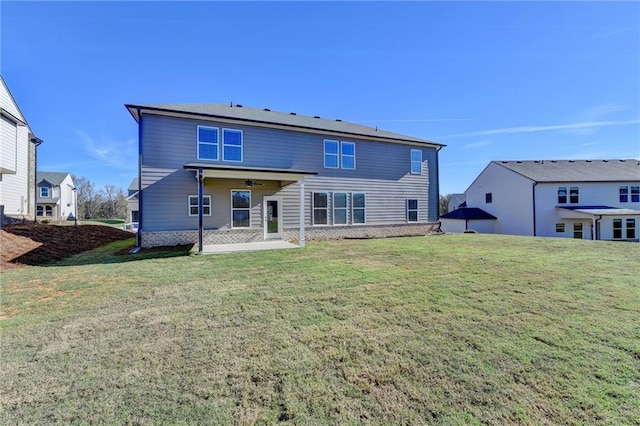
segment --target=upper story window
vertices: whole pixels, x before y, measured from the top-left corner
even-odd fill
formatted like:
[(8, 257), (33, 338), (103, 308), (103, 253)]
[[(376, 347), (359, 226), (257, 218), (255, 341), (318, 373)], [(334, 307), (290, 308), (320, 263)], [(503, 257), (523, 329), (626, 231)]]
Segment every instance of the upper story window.
[[(198, 195), (189, 195), (188, 200), (189, 216), (197, 216), (199, 210)], [(203, 195), (203, 215), (207, 216), (211, 216), (211, 196), (207, 195)]]
[(632, 202), (640, 202), (640, 186), (619, 186), (619, 202), (624, 203), (631, 201)]
[(243, 162), (243, 134), (241, 130), (227, 129), (223, 129), (223, 161)]
[(340, 168), (350, 170), (355, 169), (356, 165), (355, 143), (351, 142), (342, 142), (334, 140), (324, 140), (324, 168)]
[(486, 193), (485, 196), (485, 203), (490, 204), (488, 203), (492, 203), (492, 193)]
[(628, 186), (620, 186), (619, 189), (619, 202), (624, 203), (628, 202), (629, 200), (628, 198), (629, 194), (629, 190)]
[(349, 142), (341, 142), (341, 167), (344, 169), (355, 169), (355, 143)]
[(44, 198), (48, 198), (49, 196), (49, 187), (43, 187), (45, 186), (41, 187), (40, 188), (40, 197)]
[(411, 174), (421, 174), (422, 172), (422, 151), (418, 149), (411, 149)]
[(577, 187), (570, 187), (569, 190), (569, 202), (573, 204), (575, 204), (579, 203), (579, 188)]
[(219, 158), (218, 150), (219, 144), (219, 129), (214, 127), (197, 126), (197, 137), (198, 147), (197, 158), (205, 160), (218, 160)]
[(566, 204), (567, 202), (567, 188), (565, 187), (559, 187), (557, 193), (558, 204)]
[(339, 168), (339, 142), (331, 140), (324, 140), (324, 168)]

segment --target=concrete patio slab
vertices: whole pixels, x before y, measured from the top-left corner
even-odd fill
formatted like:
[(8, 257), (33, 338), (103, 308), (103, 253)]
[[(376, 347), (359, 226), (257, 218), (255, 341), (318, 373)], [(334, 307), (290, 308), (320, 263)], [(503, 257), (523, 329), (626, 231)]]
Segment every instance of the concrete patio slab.
[(203, 254), (216, 254), (238, 252), (284, 249), (298, 248), (301, 246), (281, 240), (274, 240), (272, 241), (266, 241), (246, 243), (230, 244), (223, 244), (207, 245), (203, 246)]

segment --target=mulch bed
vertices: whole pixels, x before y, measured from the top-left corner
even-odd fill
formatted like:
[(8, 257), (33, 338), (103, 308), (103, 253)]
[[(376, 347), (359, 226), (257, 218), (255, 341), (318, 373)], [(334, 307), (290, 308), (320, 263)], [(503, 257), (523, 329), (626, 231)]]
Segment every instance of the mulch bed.
[(133, 233), (113, 227), (98, 225), (61, 226), (38, 224), (23, 224), (5, 225), (0, 231), (0, 243), (1, 247), (0, 270), (4, 270), (13, 266), (24, 265), (38, 265), (62, 259), (85, 251), (94, 249), (108, 243), (134, 237)]

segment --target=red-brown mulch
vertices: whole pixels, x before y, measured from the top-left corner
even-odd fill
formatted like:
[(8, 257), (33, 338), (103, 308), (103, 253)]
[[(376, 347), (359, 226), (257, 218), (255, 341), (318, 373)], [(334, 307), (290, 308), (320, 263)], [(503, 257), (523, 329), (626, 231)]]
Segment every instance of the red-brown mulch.
[(85, 251), (94, 249), (108, 243), (132, 237), (136, 235), (127, 231), (107, 226), (97, 225), (62, 226), (38, 224), (14, 224), (4, 226), (0, 231), (0, 270), (4, 270), (21, 265), (38, 265), (72, 256)]

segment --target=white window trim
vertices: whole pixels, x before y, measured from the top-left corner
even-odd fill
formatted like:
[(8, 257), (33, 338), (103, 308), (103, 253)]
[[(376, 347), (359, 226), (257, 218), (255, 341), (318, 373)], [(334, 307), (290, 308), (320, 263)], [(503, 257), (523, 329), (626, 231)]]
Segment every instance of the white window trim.
[[(356, 170), (356, 146), (355, 142), (340, 141), (339, 152), (340, 156), (339, 161), (339, 165), (341, 169), (346, 170)], [(353, 159), (353, 168), (350, 168), (344, 167), (343, 158), (346, 157), (352, 157)], [(343, 146), (346, 145), (352, 145), (353, 147), (353, 155), (347, 155), (343, 154)]]
[[(203, 216), (211, 216), (212, 207), (211, 202), (211, 196), (209, 195), (203, 195)], [(197, 199), (199, 195), (188, 195), (188, 216), (193, 217), (200, 215), (198, 213), (192, 214), (191, 211), (191, 198), (194, 197)], [(208, 199), (209, 201), (209, 213), (204, 213), (204, 199)], [(199, 207), (197, 204), (195, 207)]]
[[(251, 190), (245, 189), (231, 189), (230, 194), (230, 225), (232, 229), (252, 229), (252, 212), (251, 201), (252, 197)], [(249, 227), (235, 227), (233, 223), (233, 214), (234, 210), (249, 210)], [(249, 192), (249, 208), (233, 208), (233, 192)]]
[[(349, 225), (349, 202), (350, 198), (348, 192), (336, 191), (338, 192), (333, 192), (331, 197), (332, 201), (332, 219), (331, 223), (335, 226), (344, 226)], [(335, 223), (336, 216), (335, 211), (338, 209), (345, 210), (345, 223)], [(336, 207), (335, 198), (335, 194), (345, 194), (345, 207)]]
[[(562, 234), (564, 234), (566, 231), (566, 224), (562, 222), (559, 222), (555, 224), (555, 233)], [(560, 229), (562, 230), (559, 230)]]
[[(419, 205), (420, 207), (419, 199), (415, 198), (407, 198), (406, 201), (406, 219), (407, 223), (418, 223), (419, 221)], [(409, 212), (411, 211), (415, 211), (416, 213), (416, 220), (414, 221), (410, 220), (409, 217)], [(409, 206), (409, 201), (410, 201), (415, 199), (416, 203), (416, 209), (410, 209)], [(366, 197), (365, 199), (365, 207), (366, 205)]]
[[(325, 139), (323, 145), (323, 158), (324, 168), (335, 169), (339, 169), (341, 164), (340, 159), (340, 155), (341, 149), (340, 142), (336, 140)], [(326, 149), (327, 145), (328, 142), (335, 143), (337, 146), (337, 152), (336, 154), (330, 153), (328, 154)], [(326, 160), (327, 159), (327, 155), (334, 156), (334, 154), (337, 160), (336, 162), (337, 166), (335, 167), (332, 166), (328, 166)]]
[[(357, 226), (362, 225), (366, 225), (367, 223), (367, 194), (364, 192), (357, 192), (357, 191), (351, 193), (351, 224)], [(355, 215), (354, 214), (354, 210), (356, 209), (363, 209), (364, 211), (364, 222), (360, 223), (355, 223), (354, 220)], [(363, 194), (364, 196), (364, 207), (354, 207), (354, 204), (353, 199), (356, 194)]]
[[(219, 127), (205, 126), (197, 125), (197, 135), (196, 133), (197, 144), (196, 148), (197, 154), (197, 160), (214, 161), (219, 161), (220, 157), (220, 138), (221, 136)], [(217, 133), (217, 139), (216, 143), (206, 142), (201, 142), (199, 138), (200, 134), (200, 128), (207, 129), (215, 129)], [(216, 145), (216, 159), (208, 158), (204, 158), (200, 157), (200, 144), (209, 145)]]
[[(330, 201), (332, 198), (331, 192), (327, 191), (320, 190), (316, 191), (311, 191), (311, 220), (312, 226), (322, 227), (325, 226), (330, 226), (331, 222), (329, 214), (331, 207)], [(316, 209), (314, 200), (315, 198), (314, 194), (326, 194), (327, 198), (327, 206), (318, 209), (325, 209), (327, 214), (327, 222), (318, 224), (315, 223), (315, 211)]]
[[(422, 150), (418, 149), (411, 149), (410, 156), (410, 174), (418, 175), (422, 175), (422, 160), (423, 162)], [(413, 160), (413, 153), (416, 152), (420, 154), (419, 166), (419, 170), (418, 172), (414, 172), (413, 167), (415, 160)]]
[[(243, 156), (244, 138), (243, 131), (238, 129), (226, 128), (222, 128), (222, 161), (229, 162), (239, 163), (243, 162)], [(234, 145), (226, 144), (224, 134), (225, 131), (238, 132), (240, 133), (241, 143), (239, 146), (240, 150), (240, 160), (231, 160), (225, 158), (225, 147), (227, 146), (235, 148), (238, 148), (238, 145)]]
[[(50, 198), (51, 189), (52, 188), (48, 187), (41, 186), (40, 189), (40, 198)], [(43, 190), (47, 190), (47, 195), (43, 195)]]
[[(580, 202), (580, 191), (579, 186), (570, 186), (569, 188), (568, 186), (567, 199), (567, 204), (579, 204)], [(576, 195), (577, 199), (576, 201), (572, 201), (572, 189), (576, 189)]]

